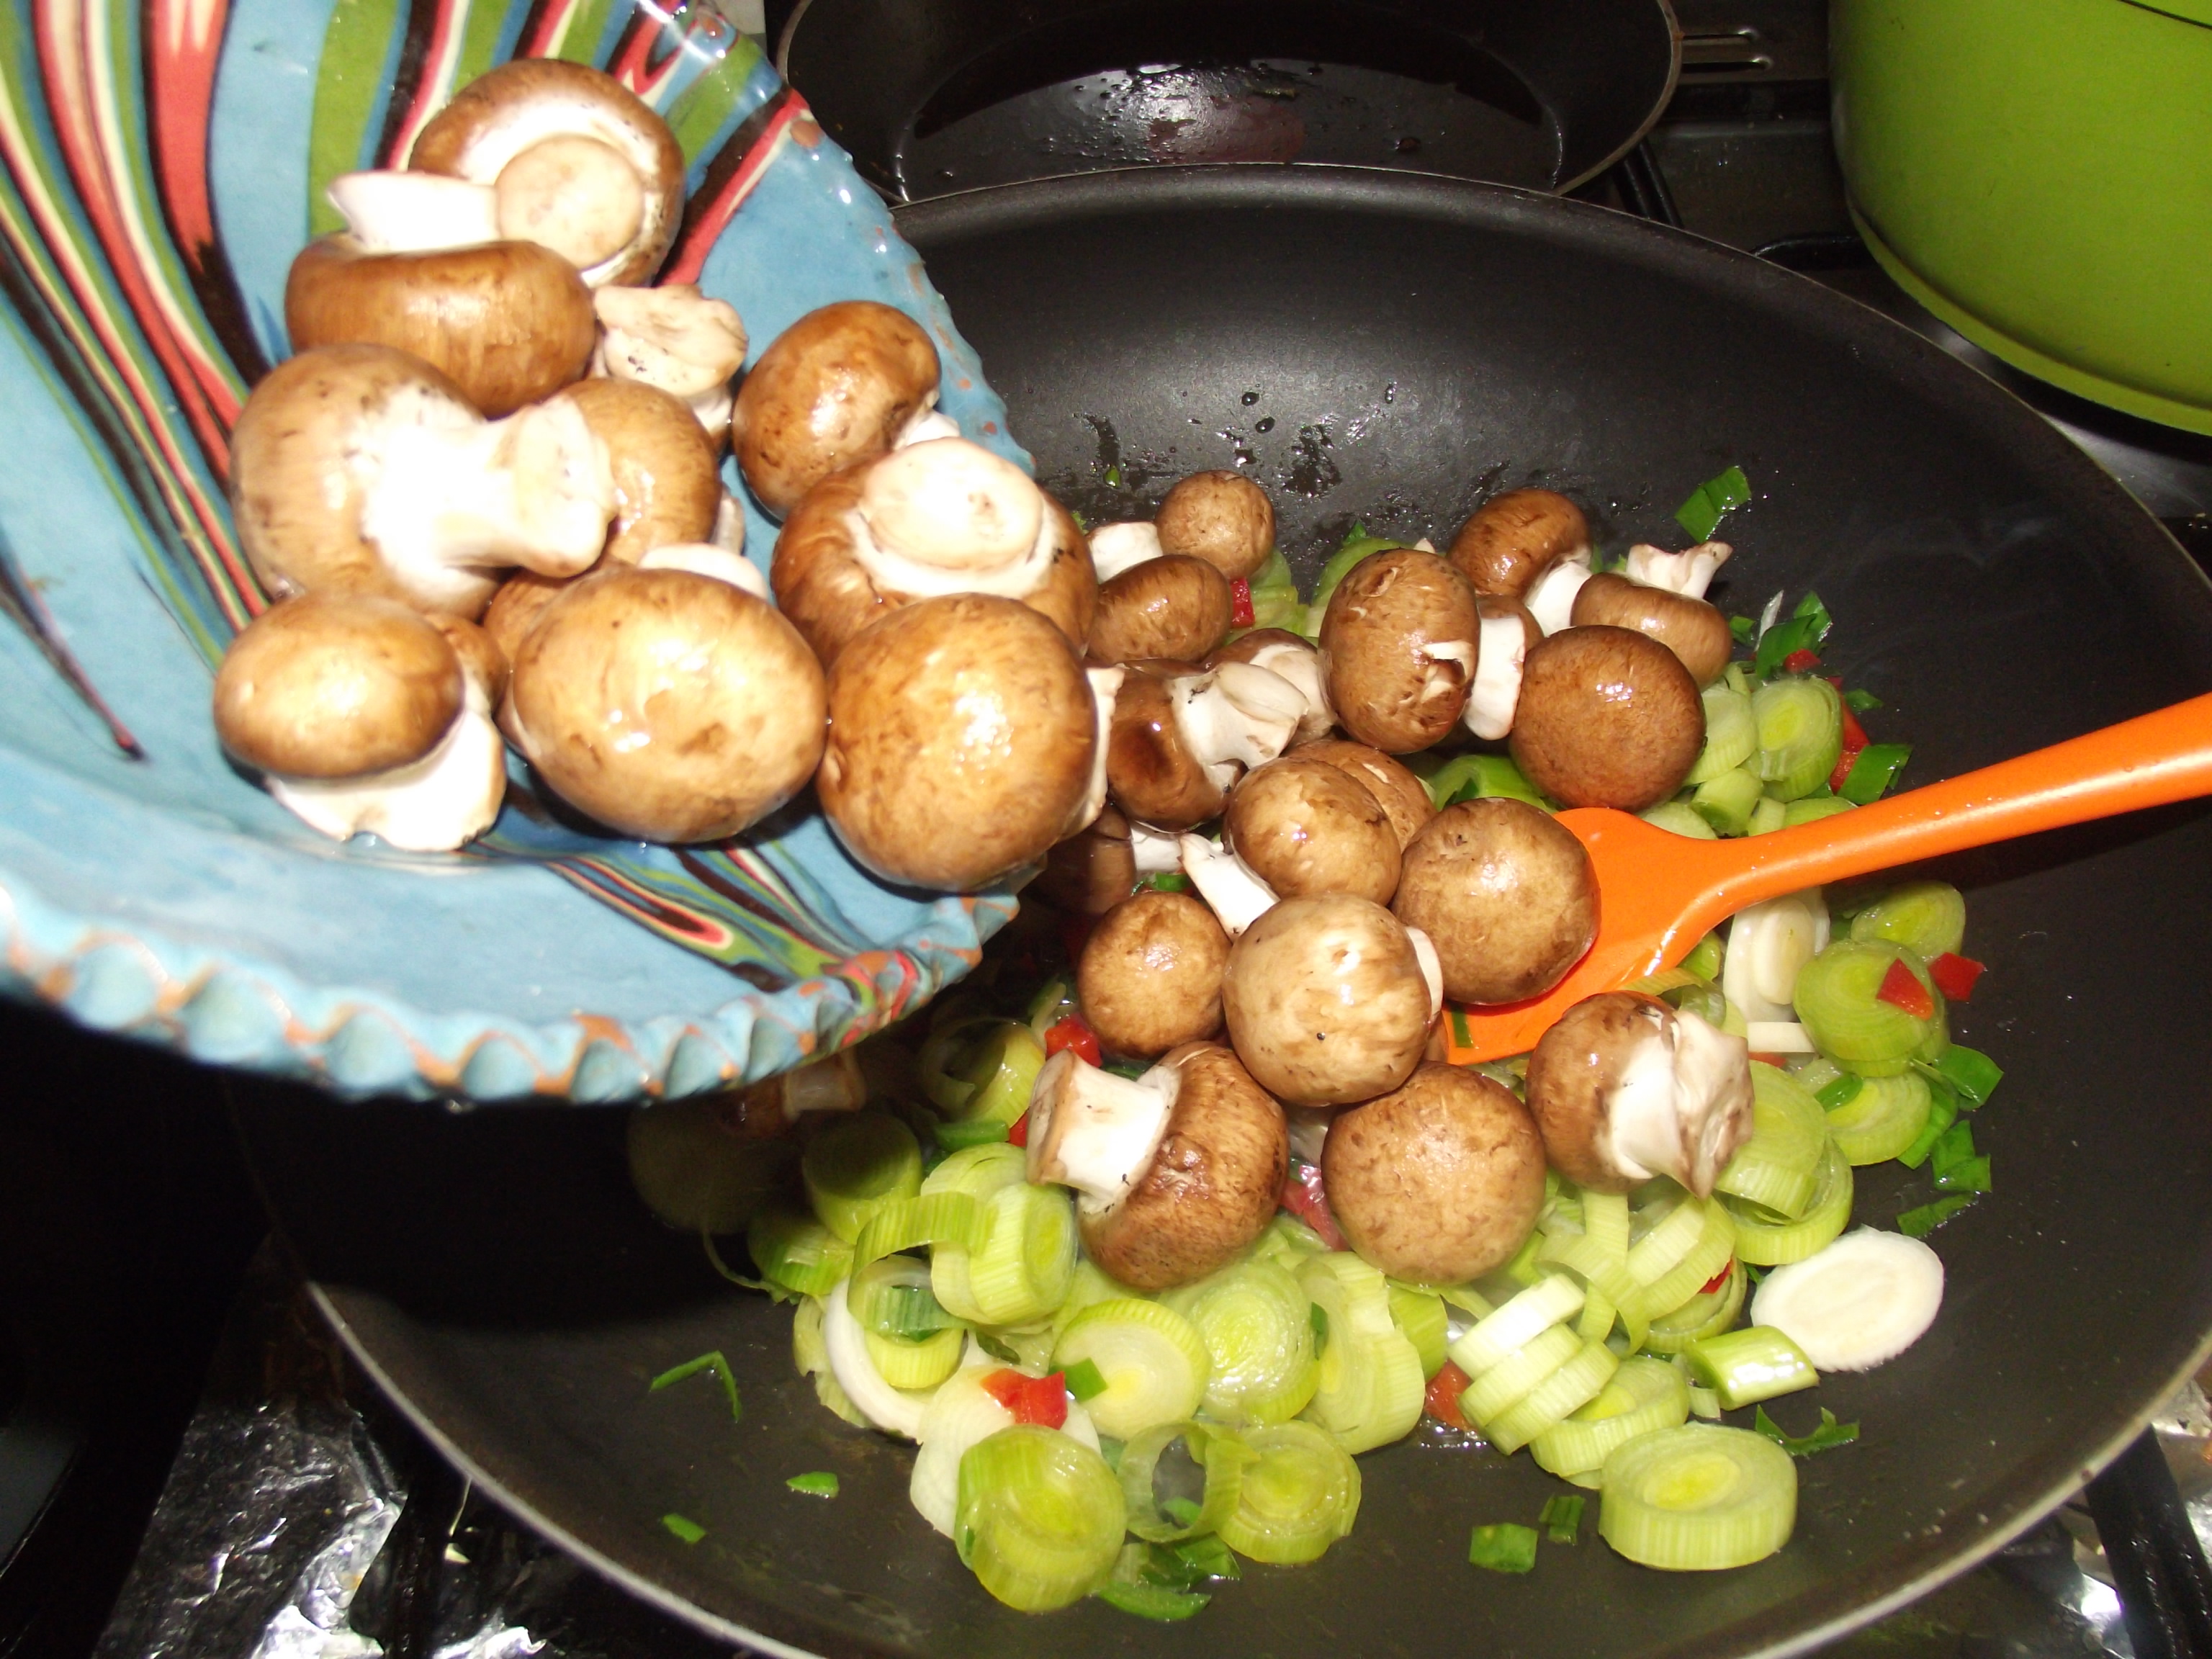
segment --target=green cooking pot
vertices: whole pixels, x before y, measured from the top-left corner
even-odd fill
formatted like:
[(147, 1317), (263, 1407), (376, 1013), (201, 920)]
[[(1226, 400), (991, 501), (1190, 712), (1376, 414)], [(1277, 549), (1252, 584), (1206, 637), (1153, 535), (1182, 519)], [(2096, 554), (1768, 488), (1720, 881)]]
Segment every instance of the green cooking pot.
[(1881, 264), (1915, 298), (1972, 341), (2019, 368), (2094, 401), (2172, 426), (2212, 434), (2212, 0), (1832, 0), (1831, 46), (1836, 141), (1857, 226)]

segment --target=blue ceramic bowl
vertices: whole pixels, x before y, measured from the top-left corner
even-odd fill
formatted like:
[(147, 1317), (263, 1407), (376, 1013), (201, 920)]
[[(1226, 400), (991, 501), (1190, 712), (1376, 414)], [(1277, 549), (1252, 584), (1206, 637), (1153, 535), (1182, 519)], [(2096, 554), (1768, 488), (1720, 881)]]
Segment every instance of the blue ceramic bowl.
[[(757, 350), (803, 312), (843, 297), (897, 304), (933, 330), (945, 363), (944, 405), (969, 434), (1021, 459), (976, 362), (882, 206), (746, 39), (697, 0), (672, 17), (646, 0), (0, 0), (0, 992), (49, 1004), (82, 1023), (221, 1063), (320, 1082), (337, 1091), (611, 1103), (697, 1092), (764, 1077), (867, 1034), (959, 977), (1015, 909), (1010, 892), (957, 899), (887, 888), (848, 860), (807, 797), (735, 843), (678, 850), (581, 834), (544, 816), (519, 788), (486, 843), (462, 855), (423, 857), (315, 836), (226, 762), (210, 726), (209, 685), (224, 643), (261, 601), (237, 552), (223, 491), (228, 429), (252, 380), (286, 353), (281, 293), (292, 255), (327, 222), (321, 186), (335, 173), (391, 162), (453, 88), (507, 57), (557, 54), (606, 66), (665, 114), (690, 161), (690, 214), (669, 269), (738, 307)], [(61, 670), (65, 653), (143, 750), (131, 757)], [(749, 507), (749, 550), (764, 562), (775, 526)]]

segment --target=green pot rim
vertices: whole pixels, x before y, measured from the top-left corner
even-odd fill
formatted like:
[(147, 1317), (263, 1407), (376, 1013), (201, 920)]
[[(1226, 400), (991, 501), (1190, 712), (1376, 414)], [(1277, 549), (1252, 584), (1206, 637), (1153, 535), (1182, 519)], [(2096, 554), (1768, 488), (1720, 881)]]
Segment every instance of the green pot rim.
[(2122, 0), (2122, 3), (2127, 3), (2199, 27), (2212, 27), (2212, 0)]

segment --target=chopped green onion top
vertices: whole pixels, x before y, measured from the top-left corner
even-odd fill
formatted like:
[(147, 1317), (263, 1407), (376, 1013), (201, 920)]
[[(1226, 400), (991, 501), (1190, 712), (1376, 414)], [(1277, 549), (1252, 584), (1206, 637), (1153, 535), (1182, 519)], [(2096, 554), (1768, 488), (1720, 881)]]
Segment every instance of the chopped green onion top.
[(840, 1494), (840, 1478), (833, 1472), (816, 1471), (800, 1474), (788, 1478), (786, 1484), (790, 1490), (801, 1494), (835, 1498)]
[(1990, 1192), (1990, 1158), (1984, 1155), (1962, 1160), (1935, 1176), (1935, 1185), (1940, 1191), (1978, 1194)]
[(1122, 475), (1118, 463), (1111, 463), (1105, 470), (1104, 481), (1108, 486), (1116, 488), (1121, 487)]
[(1976, 1195), (1964, 1194), (1942, 1197), (1929, 1204), (1900, 1213), (1897, 1218), (1898, 1230), (1909, 1237), (1921, 1238), (1978, 1200)]
[(1815, 592), (1808, 590), (1793, 611), (1793, 619), (1808, 619), (1814, 624), (1811, 643), (1823, 642), (1833, 627), (1832, 617)]
[(1731, 635), (1736, 645), (1747, 647), (1753, 644), (1757, 636), (1757, 622), (1753, 618), (1739, 615), (1732, 615), (1728, 618)]
[(1309, 1308), (1309, 1321), (1314, 1334), (1316, 1356), (1325, 1348), (1329, 1338), (1329, 1323), (1327, 1310), (1318, 1303), (1311, 1303)]
[(1152, 1063), (1142, 1060), (1115, 1058), (1106, 1060), (1103, 1069), (1115, 1075), (1133, 1080), (1143, 1077), (1151, 1068)]
[(1065, 1370), (1062, 1381), (1069, 1395), (1079, 1402), (1087, 1401), (1103, 1392), (1107, 1385), (1099, 1368), (1092, 1359), (1085, 1358)]
[(1833, 1413), (1825, 1407), (1820, 1408), (1821, 1424), (1803, 1437), (1790, 1437), (1759, 1407), (1756, 1407), (1753, 1429), (1778, 1443), (1793, 1456), (1802, 1457), (1858, 1440), (1861, 1428), (1858, 1423), (1839, 1424)]
[(1969, 1047), (1954, 1043), (1935, 1062), (1933, 1070), (1956, 1091), (1960, 1106), (1971, 1111), (1986, 1102), (2003, 1077), (2003, 1073), (1987, 1054)]
[(720, 1277), (742, 1287), (768, 1293), (775, 1304), (798, 1302), (801, 1294), (771, 1279), (748, 1277), (730, 1267), (720, 1254), (711, 1235), (702, 1231), (701, 1241), (710, 1265)]
[(1126, 1583), (1109, 1582), (1093, 1593), (1097, 1598), (1125, 1613), (1160, 1622), (1176, 1622), (1190, 1618), (1206, 1607), (1212, 1598), (1206, 1594), (1178, 1590), (1146, 1583)]
[(1496, 1523), (1474, 1527), (1472, 1533), (1468, 1559), (1473, 1565), (1503, 1573), (1525, 1573), (1533, 1570), (1535, 1563), (1539, 1535), (1535, 1528), (1516, 1523)]
[(1885, 706), (1882, 700), (1874, 694), (1863, 689), (1853, 689), (1844, 693), (1844, 700), (1855, 714), (1862, 714), (1880, 709)]
[(987, 1332), (979, 1331), (973, 1333), (978, 1344), (987, 1354), (1010, 1365), (1019, 1365), (1021, 1357), (1015, 1349), (1000, 1339)]
[(1927, 1162), (1937, 1144), (1954, 1124), (1960, 1110), (1957, 1097), (1948, 1084), (1939, 1076), (1929, 1074), (1931, 1109), (1928, 1123), (1914, 1143), (1898, 1157), (1898, 1161), (1909, 1168), (1917, 1169)]
[(668, 1531), (686, 1545), (695, 1545), (707, 1535), (705, 1528), (678, 1513), (672, 1512), (661, 1516), (661, 1523)]
[(1558, 1544), (1572, 1545), (1576, 1542), (1587, 1501), (1579, 1495), (1559, 1495), (1547, 1500), (1540, 1514), (1539, 1522), (1550, 1540)]
[(1753, 670), (1761, 679), (1773, 676), (1790, 655), (1798, 651), (1811, 649), (1818, 643), (1820, 633), (1818, 617), (1799, 614), (1776, 624), (1759, 638)]
[(648, 1386), (648, 1392), (656, 1392), (703, 1371), (714, 1375), (721, 1383), (733, 1422), (742, 1420), (742, 1408), (740, 1396), (729, 1364), (720, 1351), (716, 1349), (662, 1373), (652, 1380)]
[(1140, 890), (1181, 893), (1189, 891), (1191, 888), (1189, 878), (1179, 871), (1153, 872), (1138, 884)]
[(1203, 1514), (1202, 1505), (1193, 1499), (1182, 1497), (1171, 1497), (1161, 1501), (1159, 1508), (1180, 1526), (1185, 1528), (1194, 1526)]
[(1949, 1170), (1974, 1158), (1976, 1154), (1970, 1123), (1957, 1121), (1940, 1136), (1932, 1150), (1932, 1174), (1940, 1178)]
[(1861, 806), (1878, 799), (1892, 785), (1910, 758), (1912, 747), (1907, 744), (1869, 744), (1861, 750), (1838, 793), (1842, 798)]
[(1724, 514), (1751, 501), (1751, 493), (1747, 479), (1740, 466), (1732, 466), (1701, 484), (1675, 512), (1675, 520), (1696, 542), (1710, 540)]
[(1847, 1104), (1859, 1094), (1863, 1086), (1863, 1079), (1855, 1073), (1844, 1073), (1818, 1091), (1816, 1097), (1824, 1109), (1833, 1111)]

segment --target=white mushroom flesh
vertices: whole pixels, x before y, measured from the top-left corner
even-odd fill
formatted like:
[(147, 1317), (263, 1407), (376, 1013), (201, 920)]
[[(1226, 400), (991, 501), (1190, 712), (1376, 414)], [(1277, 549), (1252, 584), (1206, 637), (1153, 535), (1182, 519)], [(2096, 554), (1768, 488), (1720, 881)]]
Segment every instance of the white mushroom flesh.
[(723, 490), (708, 539), (714, 544), (732, 553), (743, 554), (745, 544), (745, 520), (743, 507), (727, 490)]
[(854, 1406), (877, 1427), (910, 1438), (918, 1437), (929, 1393), (897, 1389), (884, 1381), (867, 1352), (864, 1332), (848, 1304), (848, 1279), (840, 1281), (824, 1299), (823, 1335), (831, 1370)]
[(1295, 734), (1298, 741), (1310, 741), (1328, 737), (1335, 725), (1335, 714), (1328, 700), (1318, 650), (1308, 644), (1279, 641), (1259, 648), (1249, 659), (1251, 665), (1271, 672), (1290, 683), (1306, 701), (1307, 708)]
[(620, 150), (589, 135), (564, 135), (549, 138), (516, 155), (494, 180), (501, 235), (507, 240), (532, 241), (554, 252), (582, 271), (612, 259), (630, 246), (643, 223), (647, 210), (645, 182)]
[(1837, 1239), (1808, 1259), (1771, 1270), (1754, 1295), (1751, 1310), (1753, 1323), (1778, 1329), (1799, 1346), (1818, 1371), (1865, 1370), (1896, 1357), (1923, 1335), (1940, 1312), (1946, 1278), (1942, 1259), (1929, 1245), (1905, 1236), (1863, 1227)]
[(347, 465), (362, 489), (361, 530), (407, 590), (434, 608), (441, 590), (451, 592), (445, 608), (466, 612), (485, 572), (517, 565), (556, 578), (580, 574), (599, 557), (616, 496), (607, 452), (574, 404), (563, 400), (526, 409), (502, 421), (488, 423), (465, 405), (427, 390), (410, 387), (392, 394), (359, 428), (347, 453)]
[(854, 556), (878, 590), (919, 599), (971, 592), (1020, 599), (1037, 591), (1048, 577), (1055, 553), (1056, 524), (1035, 483), (1017, 467), (964, 439), (937, 439), (890, 453), (869, 468), (858, 507), (846, 516)]
[[(639, 182), (642, 209), (638, 237), (651, 238), (660, 231), (662, 204), (643, 186), (654, 175), (659, 161), (658, 148), (648, 135), (586, 99), (549, 95), (513, 108), (488, 125), (459, 159), (459, 176), (482, 185), (493, 185), (525, 152), (538, 145), (581, 137), (597, 141), (619, 156)], [(627, 247), (580, 271), (587, 286), (602, 287)]]
[(1650, 1028), (1634, 1044), (1607, 1100), (1595, 1151), (1626, 1177), (1639, 1182), (1664, 1174), (1699, 1194), (1707, 1194), (1738, 1139), (1739, 1118), (1749, 1109), (1747, 1097), (1736, 1110), (1725, 1109), (1723, 1103), (1738, 1095), (1733, 1085), (1745, 1073), (1749, 1047), (1742, 1038), (1729, 1036), (1695, 1014), (1649, 1007), (1639, 1012)]
[(1516, 714), (1527, 649), (1527, 630), (1519, 615), (1510, 613), (1482, 618), (1477, 668), (1462, 720), (1473, 735), (1484, 739), (1502, 739), (1510, 734)]
[(933, 407), (926, 405), (911, 416), (894, 441), (894, 448), (901, 448), (945, 438), (957, 438), (962, 435), (957, 422), (949, 415)]
[(743, 362), (748, 340), (738, 311), (725, 301), (703, 296), (694, 284), (677, 284), (659, 288), (608, 286), (593, 294), (593, 306), (602, 332), (594, 366), (609, 376), (648, 384), (686, 401), (715, 392), (727, 399), (730, 382)]
[(358, 833), (374, 834), (392, 848), (419, 852), (453, 851), (491, 826), (503, 801), (507, 755), (484, 690), (472, 673), (468, 677), (463, 708), (434, 746), (417, 760), (385, 771), (339, 779), (268, 778), (270, 794), (311, 828), (342, 842)]
[(1140, 876), (1181, 870), (1182, 859), (1179, 836), (1131, 822), (1129, 839), (1135, 871)]
[(1778, 1021), (1747, 1021), (1746, 1038), (1749, 1049), (1754, 1054), (1810, 1054), (1815, 1052), (1815, 1047), (1804, 1026), (1796, 1020)]
[(1066, 1185), (1077, 1194), (1079, 1209), (1094, 1214), (1117, 1204), (1150, 1167), (1179, 1089), (1180, 1071), (1173, 1066), (1156, 1066), (1139, 1079), (1128, 1079), (1091, 1066), (1065, 1049), (1047, 1062), (1032, 1090), (1026, 1171), (1030, 1182)]
[(1430, 993), (1431, 1020), (1434, 1020), (1442, 1011), (1443, 1000), (1443, 989), (1440, 958), (1431, 939), (1423, 929), (1409, 927), (1406, 930), (1415, 953), (1417, 962)]
[(487, 185), (430, 173), (380, 170), (345, 173), (330, 181), (325, 197), (346, 220), (349, 233), (368, 253), (410, 253), (478, 246), (501, 240), (495, 192)]
[(1832, 925), (1820, 889), (1814, 889), (1747, 907), (1732, 920), (1723, 966), (1722, 993), (1750, 1022), (1794, 1022), (1794, 984), (1801, 968), (1829, 943)]
[(637, 562), (639, 568), (682, 570), (726, 582), (763, 600), (770, 600), (769, 584), (755, 566), (740, 554), (713, 543), (667, 544), (644, 553)]
[(1522, 599), (1524, 605), (1547, 636), (1570, 627), (1575, 599), (1591, 574), (1589, 550), (1586, 549), (1558, 560), (1538, 576)]
[(1633, 581), (1702, 600), (1714, 576), (1733, 553), (1730, 544), (1708, 541), (1675, 554), (1650, 544), (1637, 544), (1627, 555), (1624, 574)]
[(1163, 556), (1164, 551), (1156, 526), (1148, 521), (1121, 521), (1098, 526), (1087, 533), (1097, 578), (1103, 583), (1138, 565)]
[(1175, 677), (1168, 681), (1173, 720), (1191, 757), (1218, 789), (1229, 788), (1243, 771), (1265, 764), (1282, 754), (1307, 714), (1308, 702), (1292, 684), (1276, 672), (1247, 664), (1229, 661), (1202, 675)]
[(1475, 675), (1479, 647), (1474, 640), (1434, 641), (1421, 647), (1419, 654), (1434, 665), (1454, 664), (1458, 669), (1456, 675), (1441, 671), (1441, 666), (1432, 666), (1425, 672), (1419, 702), (1425, 702), (1439, 697), (1462, 694)]
[(1238, 937), (1278, 901), (1273, 888), (1232, 851), (1195, 833), (1186, 833), (1179, 840), (1182, 869), (1231, 939)]
[(1094, 756), (1090, 778), (1084, 793), (1064, 829), (1063, 836), (1077, 834), (1089, 827), (1103, 810), (1107, 795), (1109, 746), (1115, 702), (1126, 671), (1118, 666), (1085, 670), (1095, 702), (1096, 718)]

